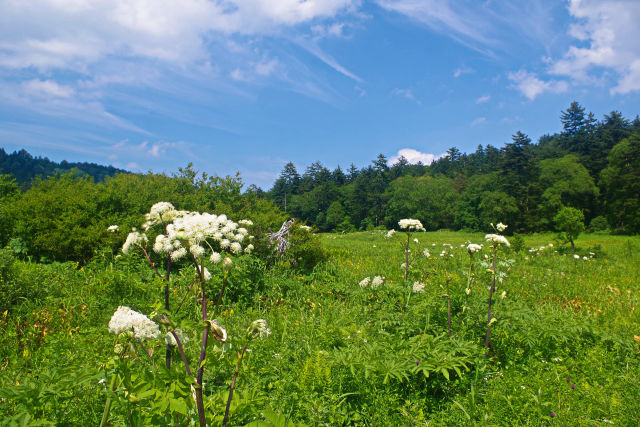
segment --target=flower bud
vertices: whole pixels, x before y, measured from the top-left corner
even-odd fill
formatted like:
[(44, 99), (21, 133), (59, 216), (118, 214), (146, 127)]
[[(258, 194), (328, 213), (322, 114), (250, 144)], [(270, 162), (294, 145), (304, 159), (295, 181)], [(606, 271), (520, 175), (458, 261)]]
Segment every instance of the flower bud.
[(227, 333), (225, 329), (221, 327), (217, 320), (213, 319), (214, 320), (207, 320), (206, 322), (209, 327), (210, 331), (216, 340), (220, 341), (221, 342), (226, 342), (227, 338)]

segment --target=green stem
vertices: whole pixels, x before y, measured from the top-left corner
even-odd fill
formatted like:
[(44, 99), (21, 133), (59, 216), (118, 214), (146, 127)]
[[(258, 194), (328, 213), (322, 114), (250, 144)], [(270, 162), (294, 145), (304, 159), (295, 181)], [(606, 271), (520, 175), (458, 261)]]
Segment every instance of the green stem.
[[(106, 424), (110, 410), (111, 404), (112, 403), (111, 396), (109, 395), (106, 400), (104, 409), (102, 417), (100, 424), (100, 427), (104, 427)], [(114, 392), (116, 378), (116, 374), (113, 374), (111, 378), (109, 391)]]
[(249, 340), (247, 339), (242, 349), (241, 353), (239, 353), (238, 358), (230, 387), (230, 390), (225, 412), (225, 414), (222, 425), (224, 427), (226, 427), (229, 417), (230, 407), (237, 378), (239, 373), (239, 369), (246, 351)]
[[(488, 307), (488, 320), (486, 336), (485, 343), (485, 347), (489, 347), (490, 332), (491, 326), (491, 316), (492, 300), (493, 294), (495, 290), (496, 270), (497, 249), (494, 249), (493, 254), (493, 275), (490, 289), (490, 293)], [(488, 351), (485, 355), (485, 357), (488, 357)]]

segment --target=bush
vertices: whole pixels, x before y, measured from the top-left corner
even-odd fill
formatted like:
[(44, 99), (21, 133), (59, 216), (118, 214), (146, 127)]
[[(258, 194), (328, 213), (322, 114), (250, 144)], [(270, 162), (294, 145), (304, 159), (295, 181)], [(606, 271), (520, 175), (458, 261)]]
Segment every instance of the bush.
[(284, 255), (284, 260), (288, 261), (292, 267), (304, 272), (309, 272), (319, 263), (328, 260), (328, 251), (322, 245), (319, 237), (315, 234), (302, 228), (293, 226), (289, 237), (290, 245)]
[(587, 227), (587, 232), (591, 233), (596, 232), (606, 231), (609, 229), (609, 225), (605, 217), (603, 216), (598, 216), (594, 218), (593, 218), (590, 223), (588, 229)]

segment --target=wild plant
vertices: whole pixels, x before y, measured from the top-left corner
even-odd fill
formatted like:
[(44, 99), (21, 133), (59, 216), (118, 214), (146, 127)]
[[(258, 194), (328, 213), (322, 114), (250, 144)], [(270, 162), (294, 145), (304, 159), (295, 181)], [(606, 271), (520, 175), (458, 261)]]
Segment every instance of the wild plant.
[(498, 223), (495, 227), (492, 223), (491, 225), (497, 233), (485, 235), (485, 238), (491, 250), (492, 256), (492, 264), (491, 269), (492, 277), (488, 305), (487, 328), (485, 342), (485, 347), (489, 348), (491, 326), (496, 320), (492, 315), (492, 311), (493, 295), (496, 289), (496, 279), (498, 276), (497, 264), (498, 252), (505, 247), (509, 247), (510, 245), (509, 241), (504, 236), (497, 234), (503, 232), (508, 226), (501, 223)]
[[(164, 300), (163, 309), (158, 308), (154, 313), (153, 320), (126, 307), (120, 307), (113, 316), (109, 325), (110, 331), (128, 340), (130, 348), (148, 356), (154, 368), (153, 352), (145, 346), (145, 341), (160, 338), (160, 324), (165, 332), (166, 349), (165, 364), (167, 371), (171, 368), (171, 355), (176, 346), (189, 378), (193, 379), (192, 388), (200, 426), (206, 426), (206, 420), (203, 396), (203, 379), (209, 335), (221, 343), (227, 341), (227, 333), (217, 320), (210, 318), (207, 287), (213, 277), (206, 267), (218, 264), (222, 267), (223, 277), (216, 305), (221, 305), (229, 273), (233, 265), (233, 256), (251, 252), (253, 248), (248, 230), (242, 226), (252, 226), (251, 221), (245, 220), (236, 223), (221, 215), (176, 210), (170, 203), (162, 202), (153, 205), (142, 228), (147, 232), (156, 226), (161, 226), (163, 233), (156, 236), (152, 251), (163, 259), (160, 266), (153, 262), (147, 248), (148, 236), (136, 230), (130, 232), (122, 248), (124, 254), (134, 251), (141, 253), (154, 273), (164, 281)], [(184, 348), (185, 333), (178, 326), (175, 318), (193, 288), (197, 292), (202, 329), (199, 359), (193, 373)], [(194, 278), (177, 308), (171, 313), (169, 301), (172, 264), (179, 265), (181, 273), (194, 269)], [(249, 328), (248, 337), (263, 336), (269, 331), (264, 320), (258, 320)], [(228, 421), (228, 413), (237, 376), (237, 368), (232, 381), (224, 424)], [(173, 404), (185, 415), (188, 404)], [(104, 412), (103, 424), (108, 416), (110, 402), (108, 399)], [(116, 353), (120, 356), (126, 353), (116, 344)], [(239, 358), (240, 364), (248, 339)], [(116, 385), (112, 379), (111, 391)], [(159, 270), (164, 262), (164, 272)]]
[[(409, 257), (410, 251), (411, 237), (413, 232), (421, 231), (425, 231), (425, 229), (420, 221), (416, 219), (401, 219), (398, 223), (401, 230), (404, 230), (407, 237), (407, 242), (400, 242), (404, 250), (405, 257), (405, 261), (402, 266), (404, 270), (404, 279), (408, 281), (410, 265)], [(391, 232), (392, 230), (386, 235), (389, 237)], [(417, 239), (413, 240), (417, 243)]]

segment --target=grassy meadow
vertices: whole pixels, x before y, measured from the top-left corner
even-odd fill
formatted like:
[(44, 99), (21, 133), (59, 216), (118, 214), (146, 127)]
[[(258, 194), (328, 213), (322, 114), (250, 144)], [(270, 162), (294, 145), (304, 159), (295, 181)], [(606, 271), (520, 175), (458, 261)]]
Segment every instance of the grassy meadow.
[[(271, 335), (248, 342), (230, 409), (229, 425), (364, 425), (639, 425), (640, 417), (640, 237), (585, 234), (576, 240), (577, 259), (550, 234), (522, 236), (524, 241), (510, 237), (511, 249), (498, 251), (489, 348), (485, 348), (492, 260), (482, 233), (432, 232), (411, 234), (409, 279), (403, 277), (405, 232), (386, 238), (384, 231), (318, 235), (329, 256), (310, 269), (291, 262), (268, 263), (253, 255), (244, 255), (235, 261), (223, 303), (210, 309), (229, 335), (226, 343), (211, 342), (205, 365), (203, 391), (209, 425), (221, 425), (239, 350), (248, 325), (257, 318), (266, 319)], [(107, 397), (113, 401), (105, 425), (196, 425), (197, 417), (189, 386), (191, 379), (184, 373), (177, 350), (172, 356), (172, 371), (164, 371), (164, 339), (144, 343), (152, 358), (132, 346), (117, 356), (113, 350), (124, 341), (107, 330), (110, 317), (121, 304), (148, 315), (161, 305), (162, 285), (142, 258), (105, 251), (82, 267), (72, 263), (39, 264), (15, 259), (3, 252), (0, 258), (0, 289), (4, 306), (0, 312), (0, 421), (4, 425), (100, 425)], [(194, 277), (185, 266), (171, 281), (171, 307), (185, 303), (177, 318), (185, 331), (184, 352), (192, 361), (200, 352), (197, 296), (187, 291)], [(224, 272), (212, 264), (209, 294), (217, 295)], [(469, 242), (486, 244), (480, 252), (470, 255), (465, 247)]]

